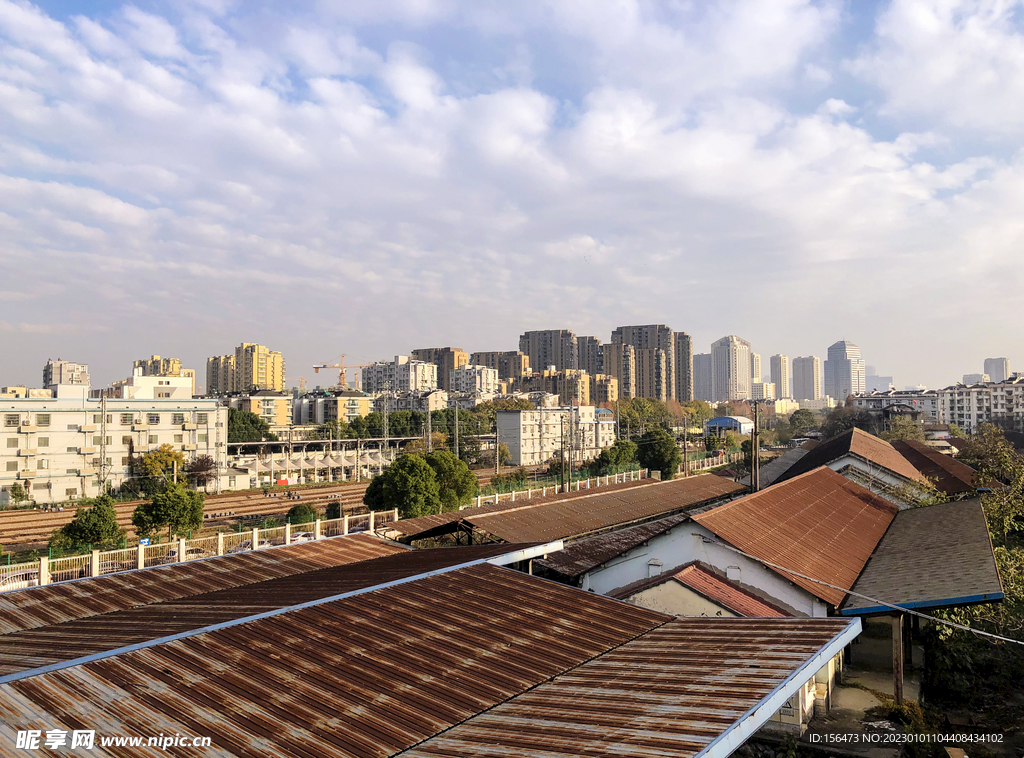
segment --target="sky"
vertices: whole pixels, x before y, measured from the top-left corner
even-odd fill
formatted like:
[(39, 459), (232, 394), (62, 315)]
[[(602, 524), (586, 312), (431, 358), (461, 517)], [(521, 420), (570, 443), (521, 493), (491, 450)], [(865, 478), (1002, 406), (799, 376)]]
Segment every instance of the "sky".
[(206, 358), (254, 341), (283, 352), (289, 377), (330, 384), (311, 367), (345, 353), (350, 364), (384, 359), (420, 347), (455, 345), (471, 351), (516, 349), (522, 331), (562, 327), (606, 340), (619, 324), (665, 323), (692, 336), (697, 353), (725, 334), (738, 334), (760, 354), (819, 355), (840, 338), (859, 344), (867, 363), (902, 385), (947, 386), (992, 357), (1007, 356), (1012, 370), (1024, 370), (1024, 3), (1011, 0), (730, 0), (633, 0), (289, 2), (210, 0), (144, 3), (0, 0), (0, 384), (39, 384), (48, 357), (87, 362), (96, 386), (128, 376), (132, 360), (155, 354), (180, 358), (204, 376)]

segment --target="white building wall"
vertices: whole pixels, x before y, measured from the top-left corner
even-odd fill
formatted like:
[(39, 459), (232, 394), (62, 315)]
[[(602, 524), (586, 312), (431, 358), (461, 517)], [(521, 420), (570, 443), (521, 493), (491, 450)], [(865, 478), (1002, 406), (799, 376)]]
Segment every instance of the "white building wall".
[[(535, 465), (544, 463), (549, 460), (568, 443), (570, 423), (576, 427), (578, 419), (578, 437), (581, 441), (582, 459), (586, 461), (597, 456), (601, 450), (615, 444), (614, 422), (596, 421), (595, 407), (591, 406), (580, 406), (571, 410), (566, 407), (547, 408), (531, 411), (498, 411), (497, 424), (500, 441), (508, 446), (512, 465)], [(580, 460), (578, 449), (573, 455)]]
[(497, 394), (499, 387), (498, 370), (478, 365), (468, 365), (449, 372), (449, 385), (448, 392), (453, 393), (480, 394)]

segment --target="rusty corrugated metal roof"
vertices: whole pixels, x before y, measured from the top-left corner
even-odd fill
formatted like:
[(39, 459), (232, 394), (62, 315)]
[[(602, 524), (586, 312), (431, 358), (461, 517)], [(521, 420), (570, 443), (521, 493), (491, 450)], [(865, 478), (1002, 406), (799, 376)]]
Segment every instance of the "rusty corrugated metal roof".
[(270, 579), (407, 551), (405, 547), (363, 533), (248, 552), (196, 560), (0, 593), (0, 635), (96, 615), (263, 581)]
[(936, 489), (947, 494), (953, 495), (973, 492), (977, 489), (974, 483), (975, 471), (971, 467), (916, 440), (901, 440), (893, 443), (893, 447), (927, 478), (935, 483)]
[[(694, 520), (733, 546), (755, 557), (849, 590), (852, 586), (898, 510), (896, 506), (824, 466), (811, 472), (694, 516)], [(783, 572), (786, 577), (812, 594), (835, 606), (841, 605), (846, 593)]]
[(271, 611), (481, 559), (489, 558), (532, 546), (524, 545), (491, 544), (474, 546), (423, 550), (404, 550), (392, 555), (315, 570), (92, 616), (0, 636), (0, 677), (104, 652)]
[(0, 718), (10, 729), (0, 731), (0, 754), (14, 751), (14, 732), (28, 728), (86, 728), (105, 734), (208, 734), (221, 754), (247, 756), (388, 756), (407, 748), (669, 621), (671, 617), (490, 565), (476, 565), (222, 629), (203, 632), (180, 639), (0, 685)]
[(828, 464), (847, 454), (851, 454), (879, 467), (884, 468), (910, 481), (925, 483), (924, 476), (889, 443), (855, 427), (822, 443), (811, 450), (777, 478), (778, 483)]
[(402, 755), (412, 758), (572, 758), (579, 756), (693, 757), (744, 719), (817, 654), (850, 629), (842, 619), (792, 619), (692, 618), (671, 621), (579, 667), (423, 743)]
[(616, 590), (608, 595), (620, 599), (627, 599), (646, 589), (671, 581), (676, 581), (705, 597), (709, 600), (738, 615), (746, 617), (787, 617), (792, 616), (767, 600), (756, 595), (736, 583), (729, 580), (718, 570), (700, 561), (693, 561), (683, 566), (670, 570), (658, 576), (644, 579)]
[(554, 539), (568, 539), (673, 513), (720, 498), (735, 495), (748, 489), (741, 485), (710, 474), (705, 474), (617, 492), (602, 493), (540, 507), (470, 517), (465, 520), (474, 527), (507, 542), (541, 542)]

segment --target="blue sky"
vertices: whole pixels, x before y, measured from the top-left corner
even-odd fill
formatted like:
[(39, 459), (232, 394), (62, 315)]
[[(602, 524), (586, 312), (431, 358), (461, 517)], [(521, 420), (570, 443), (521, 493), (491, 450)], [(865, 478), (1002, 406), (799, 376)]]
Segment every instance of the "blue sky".
[(1021, 2), (978, 0), (652, 2), (560, 0), (531, 3), (388, 0), (372, 3), (239, 3), (223, 0), (129, 4), (0, 1), (0, 341), (5, 349), (0, 384), (35, 383), (48, 356), (89, 362), (97, 383), (124, 377), (132, 360), (153, 353), (178, 356), (202, 373), (206, 357), (254, 340), (284, 351), (289, 376), (311, 378), (311, 366), (344, 352), (357, 363), (442, 344), (477, 350), (513, 349), (524, 329), (567, 328), (605, 338), (621, 323), (666, 323), (693, 336), (699, 351), (724, 334), (740, 334), (761, 354), (820, 355), (838, 338), (859, 343), (868, 363), (905, 384), (947, 385), (995, 355), (1024, 370), (1024, 335), (1017, 325), (1024, 274), (1024, 161), (1024, 39)]

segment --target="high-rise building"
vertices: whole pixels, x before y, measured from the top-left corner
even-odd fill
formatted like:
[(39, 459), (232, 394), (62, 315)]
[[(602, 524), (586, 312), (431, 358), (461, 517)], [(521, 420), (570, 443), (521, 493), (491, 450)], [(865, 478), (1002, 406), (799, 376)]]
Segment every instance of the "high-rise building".
[(815, 356), (794, 358), (793, 365), (793, 398), (799, 400), (820, 400), (822, 396), (822, 364), (821, 359)]
[(512, 380), (517, 382), (532, 372), (528, 356), (519, 351), (492, 351), (490, 352), (475, 352), (470, 355), (470, 364), (484, 366), (498, 370), (498, 377), (500, 381)]
[(605, 374), (613, 377), (617, 380), (619, 397), (624, 398), (637, 397), (636, 351), (632, 345), (617, 343), (609, 343), (602, 346), (602, 361)]
[(536, 372), (545, 371), (552, 365), (558, 370), (577, 368), (577, 343), (575, 333), (569, 330), (540, 330), (529, 331), (521, 335), (519, 342), (519, 350), (528, 356), (531, 367)]
[(664, 402), (668, 399), (669, 383), (669, 368), (670, 362), (664, 350), (653, 348), (635, 348), (636, 357), (637, 397), (653, 399)]
[(784, 355), (778, 354), (770, 357), (770, 362), (771, 380), (775, 387), (775, 393), (777, 398), (792, 398), (790, 383), (790, 359)]
[(1009, 362), (1007, 358), (987, 358), (984, 362), (984, 373), (990, 376), (991, 381), (999, 383), (1007, 380), (1010, 376)]
[(618, 399), (618, 380), (613, 376), (601, 374), (590, 377), (590, 399), (593, 404), (599, 406), (603, 404), (614, 404)]
[(438, 389), (437, 366), (431, 362), (414, 360), (409, 356), (398, 355), (393, 361), (380, 361), (364, 367), (361, 373), (363, 391), (369, 393), (379, 393), (388, 390), (392, 392), (425, 392)]
[(234, 384), (235, 376), (235, 357), (232, 353), (228, 355), (210, 357), (207, 361), (205, 394), (210, 397), (235, 392), (236, 388)]
[(974, 373), (972, 374), (964, 374), (962, 378), (962, 384), (966, 385), (970, 385), (991, 382), (991, 377), (986, 373)]
[(469, 354), (460, 348), (455, 347), (416, 349), (412, 351), (412, 359), (434, 364), (437, 368), (437, 374), (438, 388), (450, 391), (449, 380), (452, 371), (469, 365)]
[[(664, 355), (659, 359), (653, 356), (643, 362), (643, 371), (649, 372), (645, 376), (641, 375), (639, 352), (637, 372), (638, 397), (650, 397), (654, 399), (672, 399), (675, 395), (675, 333), (666, 324), (636, 325), (620, 326), (611, 333), (611, 343), (632, 345), (635, 349), (652, 349), (662, 351)], [(658, 370), (662, 375), (655, 375)], [(657, 393), (649, 395), (644, 392)]]
[(693, 357), (693, 377), (694, 399), (701, 400), (709, 402), (713, 401), (712, 366), (712, 357), (710, 353), (705, 354), (695, 354)]
[(750, 363), (751, 383), (760, 383), (762, 380), (762, 366), (760, 354), (751, 352), (750, 357)]
[(591, 336), (579, 336), (577, 339), (577, 368), (587, 372), (592, 377), (597, 375), (603, 373), (601, 342), (599, 338)]
[(866, 392), (888, 392), (894, 388), (893, 376), (889, 375), (885, 376), (879, 376), (868, 370), (865, 381)]
[(681, 402), (694, 400), (692, 339), (686, 332), (674, 332), (674, 361), (673, 378), (675, 383), (674, 398)]
[(281, 353), (255, 343), (243, 343), (235, 349), (234, 355), (217, 356), (209, 358), (207, 362), (207, 378), (205, 394), (210, 396), (232, 392), (249, 392), (253, 390), (284, 390), (285, 376), (285, 364)]
[(195, 370), (183, 368), (181, 360), (174, 358), (163, 358), (158, 355), (153, 355), (148, 359), (141, 359), (133, 362), (133, 369), (141, 369), (141, 376), (168, 377), (185, 377), (191, 379), (191, 389), (193, 396), (195, 392)]
[(712, 365), (712, 379), (713, 397), (715, 401), (742, 400), (750, 399), (750, 362), (751, 344), (735, 335), (728, 335), (713, 343), (711, 347)]
[(864, 392), (866, 388), (865, 375), (865, 364), (859, 347), (848, 341), (840, 340), (829, 347), (823, 371), (823, 390), (826, 395), (835, 399), (838, 405), (842, 405), (849, 395)]
[(751, 386), (751, 395), (753, 400), (776, 400), (776, 387), (774, 383), (768, 382), (753, 382)]
[(49, 359), (43, 368), (43, 389), (51, 389), (58, 385), (90, 385), (90, 380), (87, 364), (79, 364), (63, 360), (59, 358), (56, 361)]
[(452, 370), (449, 376), (447, 391), (451, 393), (462, 393), (478, 395), (495, 395), (499, 389), (498, 371), (490, 367), (468, 364)]

